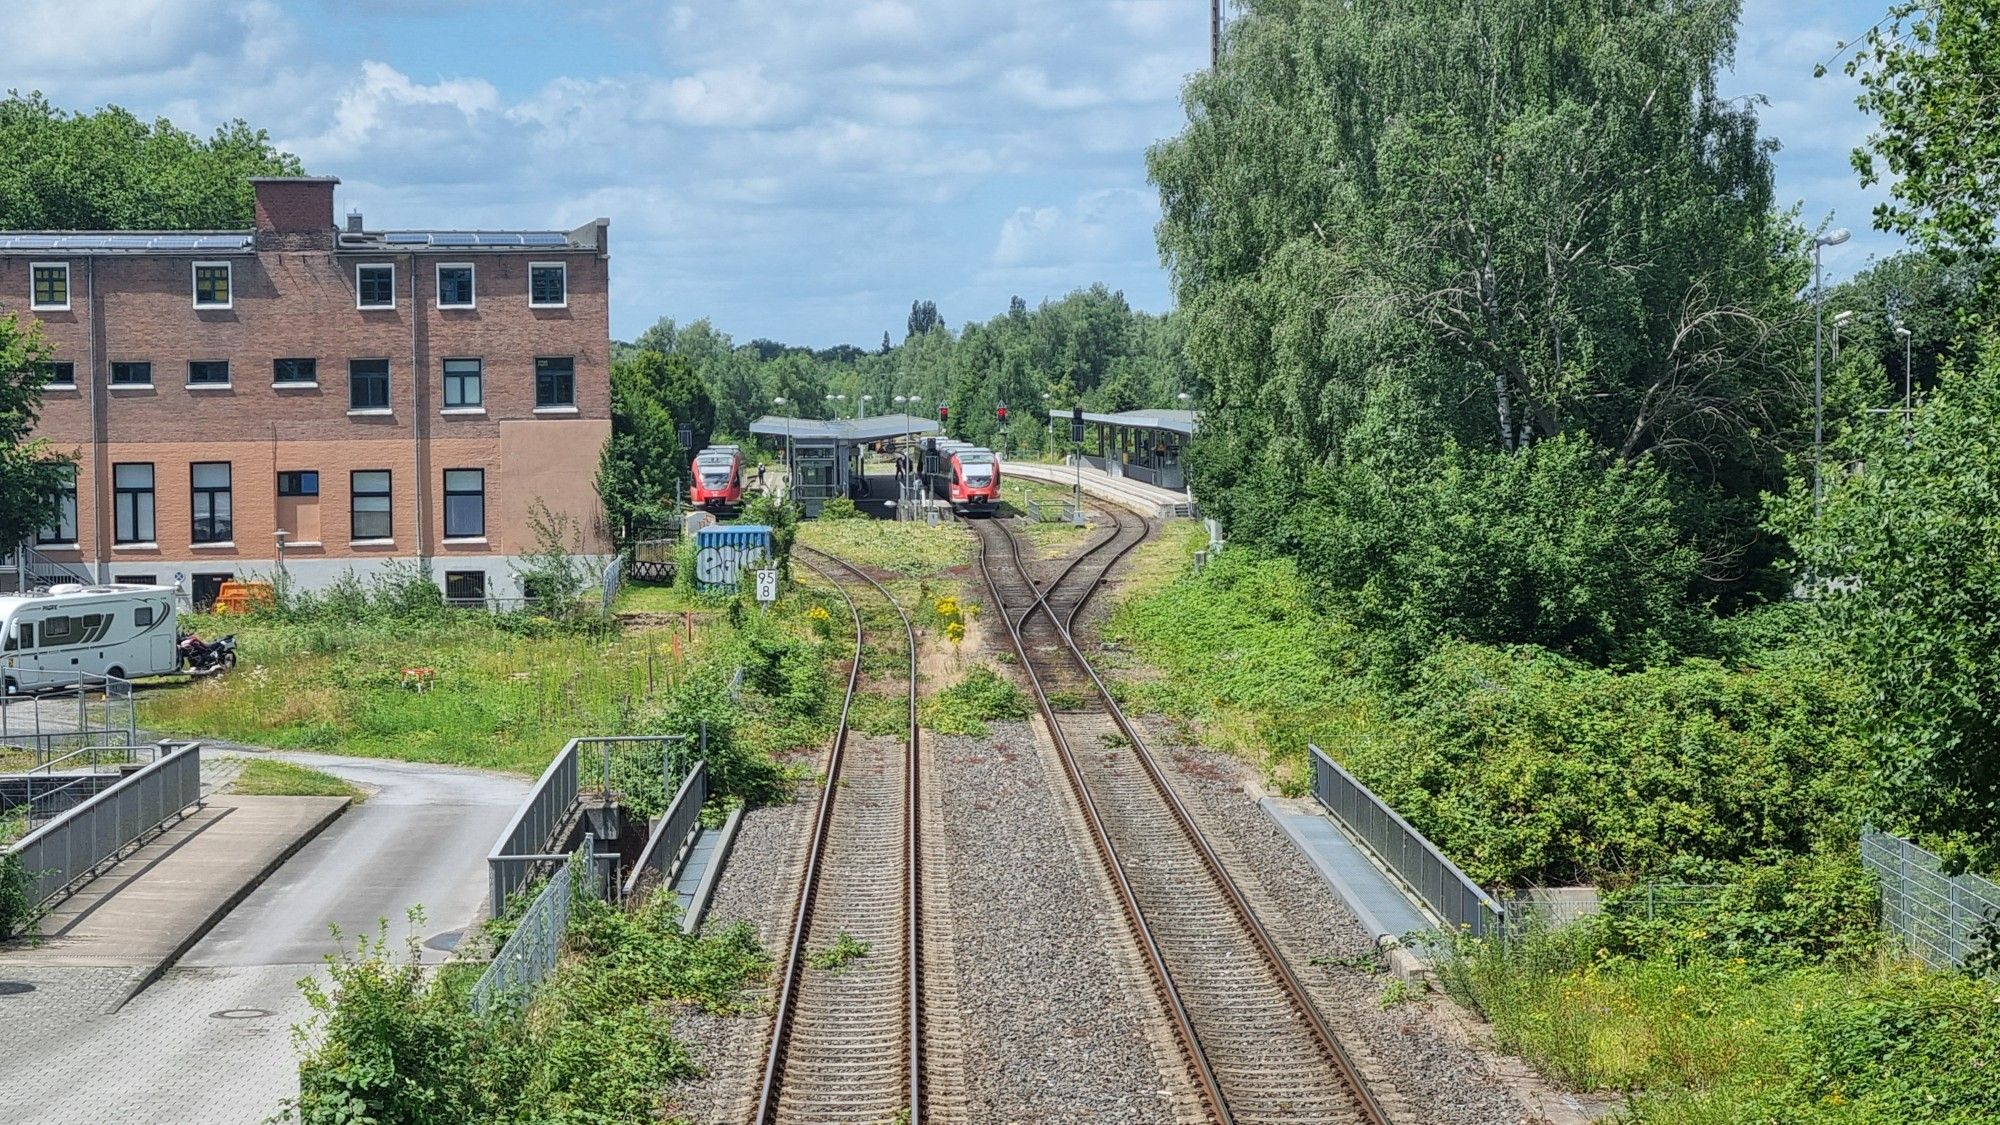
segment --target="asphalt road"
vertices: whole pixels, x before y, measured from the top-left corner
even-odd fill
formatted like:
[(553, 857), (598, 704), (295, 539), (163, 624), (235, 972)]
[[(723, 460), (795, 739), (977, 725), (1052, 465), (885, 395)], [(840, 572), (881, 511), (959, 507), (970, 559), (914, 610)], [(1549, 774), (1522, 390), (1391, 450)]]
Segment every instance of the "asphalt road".
[[(105, 970), (79, 969), (43, 983), (35, 1006), (10, 1010), (7, 1057), (0, 1065), (0, 1124), (118, 1122), (122, 1125), (241, 1125), (266, 1119), (296, 1092), (296, 1059), (289, 1029), (310, 1014), (297, 986), (302, 979), (324, 972), (326, 956), (339, 948), (329, 927), (372, 936), (383, 918), (398, 952), (414, 936), (426, 961), (440, 960), (452, 936), (476, 915), (486, 890), (484, 856), (529, 788), (526, 780), (452, 768), (307, 754), (282, 754), (285, 758), (380, 790), (302, 849), (195, 946), (169, 974), (114, 1015), (97, 1014), (116, 982)], [(418, 904), (426, 918), (413, 929), (404, 916)]]

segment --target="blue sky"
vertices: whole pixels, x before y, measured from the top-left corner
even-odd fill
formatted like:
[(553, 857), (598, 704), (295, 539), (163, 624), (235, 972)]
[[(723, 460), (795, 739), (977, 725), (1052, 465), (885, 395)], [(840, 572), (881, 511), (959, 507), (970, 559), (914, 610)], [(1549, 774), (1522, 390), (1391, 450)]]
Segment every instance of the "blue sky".
[[(11, 0), (0, 34), (6, 86), (39, 90), (70, 109), (114, 103), (203, 132), (237, 115), (265, 128), (316, 173), (341, 176), (340, 207), (360, 206), (372, 226), (574, 226), (600, 214), (613, 219), (613, 335), (629, 339), (662, 314), (684, 321), (706, 315), (741, 341), (760, 336), (819, 346), (900, 336), (911, 299), (934, 299), (951, 325), (998, 314), (1013, 293), (1035, 302), (1100, 280), (1150, 311), (1169, 307), (1168, 281), (1152, 237), (1158, 200), (1144, 179), (1145, 147), (1180, 128), (1179, 86), (1208, 57), (1206, 0), (638, 0)], [(1723, 93), (1766, 98), (1765, 133), (1778, 139), (1778, 199), (1855, 230), (1854, 242), (1827, 253), (1829, 273), (1843, 276), (1898, 243), (1871, 230), (1870, 210), (1882, 192), (1860, 190), (1847, 156), (1869, 129), (1846, 78), (1812, 79), (1812, 67), (1880, 17), (1886, 0), (1799, 4), (1746, 0), (1738, 63)]]

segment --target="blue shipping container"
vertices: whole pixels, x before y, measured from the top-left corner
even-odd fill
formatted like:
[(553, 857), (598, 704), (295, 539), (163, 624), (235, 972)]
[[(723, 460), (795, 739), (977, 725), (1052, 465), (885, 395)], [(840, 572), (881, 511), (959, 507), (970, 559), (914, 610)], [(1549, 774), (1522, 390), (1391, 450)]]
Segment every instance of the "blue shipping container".
[(766, 525), (719, 525), (700, 529), (696, 535), (695, 578), (697, 587), (704, 590), (738, 590), (744, 572), (757, 569), (771, 557), (771, 528)]

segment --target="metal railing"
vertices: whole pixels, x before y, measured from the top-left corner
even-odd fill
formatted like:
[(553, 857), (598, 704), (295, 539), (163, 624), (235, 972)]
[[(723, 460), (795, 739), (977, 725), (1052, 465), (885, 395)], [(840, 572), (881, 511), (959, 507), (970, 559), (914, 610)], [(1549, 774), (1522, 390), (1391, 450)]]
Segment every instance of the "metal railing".
[(94, 876), (106, 864), (201, 800), (200, 743), (164, 743), (157, 757), (132, 775), (82, 801), (32, 831), (7, 849), (35, 882), (39, 902), (46, 903)]
[(1074, 500), (1070, 498), (1050, 501), (1045, 501), (1031, 497), (1026, 502), (1025, 507), (1026, 513), (1032, 521), (1040, 523), (1077, 523), (1077, 510)]
[(1975, 875), (1946, 876), (1937, 855), (1900, 837), (1865, 828), (1860, 839), (1863, 864), (1879, 880), (1882, 924), (1912, 953), (1936, 969), (1962, 968), (1971, 957), (1989, 957), (2000, 950), (1990, 948), (2000, 927), (2000, 885)]
[(113, 676), (88, 674), (80, 677), (77, 683), (53, 691), (0, 698), (0, 744), (32, 750), (38, 764), (76, 748), (119, 744), (132, 745), (138, 741), (133, 686), (129, 680)]
[(49, 784), (32, 787), (29, 796), (29, 824), (35, 824), (51, 819), (65, 809), (100, 791), (100, 779), (105, 772), (121, 773), (164, 752), (173, 743), (163, 743), (160, 748), (125, 745), (93, 746), (78, 748), (34, 766), (22, 776), (43, 778)]
[(554, 857), (564, 860), (526, 909), (513, 931), (472, 989), (471, 1002), (474, 1010), (483, 1014), (496, 1004), (519, 1009), (557, 964), (573, 911), (576, 893), (600, 897), (603, 883), (595, 857), (595, 838), (587, 834), (576, 855)]
[(1313, 771), (1313, 793), (1316, 800), (1441, 919), (1446, 927), (1478, 937), (1497, 936), (1505, 931), (1505, 910), (1411, 825), (1315, 745), (1309, 745)]
[(547, 851), (554, 832), (568, 820), (578, 792), (578, 740), (573, 740), (554, 758), (501, 834), (488, 857), (491, 913), (497, 917), (505, 911), (507, 898), (524, 884), (540, 866), (549, 861)]
[(657, 875), (656, 887), (666, 887), (677, 877), (689, 854), (700, 828), (700, 816), (709, 794), (705, 761), (698, 761), (679, 786), (666, 810), (653, 830), (623, 889), (625, 900), (632, 900), (648, 871)]

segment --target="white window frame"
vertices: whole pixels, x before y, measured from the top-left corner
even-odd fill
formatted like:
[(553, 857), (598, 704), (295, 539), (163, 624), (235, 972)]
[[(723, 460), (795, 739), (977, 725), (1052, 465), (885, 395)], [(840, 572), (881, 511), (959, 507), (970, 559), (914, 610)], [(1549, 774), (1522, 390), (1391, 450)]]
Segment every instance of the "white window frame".
[[(434, 276), (434, 302), (437, 309), (444, 310), (463, 310), (476, 309), (476, 264), (469, 262), (441, 262), (437, 264)], [(442, 300), (442, 288), (441, 273), (445, 268), (464, 269), (470, 272), (471, 292), (471, 300), (464, 303), (445, 304)]]
[[(397, 285), (395, 273), (396, 267), (394, 263), (357, 263), (355, 267), (356, 310), (369, 311), (394, 310), (397, 306)], [(363, 269), (386, 269), (390, 271), (389, 304), (362, 304), (362, 291), (360, 274)]]
[[(191, 305), (195, 310), (233, 310), (234, 293), (233, 262), (219, 260), (213, 261), (197, 260), (191, 263), (190, 281), (191, 287)], [(198, 282), (199, 271), (204, 268), (220, 267), (225, 270), (229, 299), (221, 303), (201, 303)]]
[[(528, 279), (529, 285), (529, 307), (534, 308), (568, 308), (567, 262), (530, 262)], [(536, 302), (534, 298), (533, 279), (535, 269), (561, 269), (563, 278), (563, 300), (555, 303)]]
[[(69, 261), (59, 262), (31, 262), (29, 278), (30, 286), (30, 311), (70, 311), (72, 307), (71, 296), (71, 284), (73, 277)], [(64, 285), (65, 301), (60, 304), (44, 304), (35, 302), (35, 270), (59, 268), (64, 271)]]

